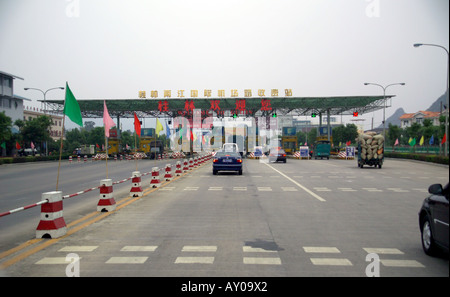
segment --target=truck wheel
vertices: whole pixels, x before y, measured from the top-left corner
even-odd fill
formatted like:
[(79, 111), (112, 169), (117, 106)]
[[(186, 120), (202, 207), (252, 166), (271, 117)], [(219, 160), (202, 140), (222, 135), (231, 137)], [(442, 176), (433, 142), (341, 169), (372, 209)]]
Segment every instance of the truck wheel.
[(364, 165), (361, 163), (360, 168), (362, 169)]
[(380, 164), (378, 166), (380, 170), (382, 168), (382, 164)]

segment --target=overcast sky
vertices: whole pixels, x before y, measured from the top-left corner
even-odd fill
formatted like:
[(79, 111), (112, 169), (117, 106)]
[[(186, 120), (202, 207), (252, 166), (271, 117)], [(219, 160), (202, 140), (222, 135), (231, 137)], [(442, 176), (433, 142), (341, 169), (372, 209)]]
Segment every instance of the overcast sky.
[[(158, 90), (161, 99), (165, 90), (172, 90), (172, 98), (176, 98), (177, 90), (185, 90), (185, 95), (196, 89), (202, 98), (204, 89), (211, 89), (214, 97), (221, 88), (230, 96), (231, 89), (238, 89), (240, 97), (245, 89), (252, 89), (255, 98), (259, 89), (266, 89), (266, 96), (273, 89), (292, 89), (293, 96), (337, 96), (382, 95), (382, 88), (374, 86), (363, 86), (364, 81), (385, 85), (404, 81), (407, 86), (392, 86), (387, 89), (387, 94), (396, 95), (386, 113), (386, 118), (402, 106), (407, 113), (427, 109), (446, 89), (448, 57), (443, 49), (432, 47), (413, 48), (413, 43), (433, 43), (449, 48), (449, 0), (208, 0), (0, 0), (0, 70), (25, 78), (15, 81), (15, 94), (37, 101), (43, 94), (33, 91), (23, 91), (24, 86), (45, 89), (63, 85), (68, 82), (77, 99), (138, 98), (138, 91), (145, 90), (149, 98), (151, 90)], [(375, 127), (382, 123), (382, 110), (365, 115), (367, 129), (373, 115)], [(47, 99), (64, 99), (64, 92), (58, 90), (48, 92)]]

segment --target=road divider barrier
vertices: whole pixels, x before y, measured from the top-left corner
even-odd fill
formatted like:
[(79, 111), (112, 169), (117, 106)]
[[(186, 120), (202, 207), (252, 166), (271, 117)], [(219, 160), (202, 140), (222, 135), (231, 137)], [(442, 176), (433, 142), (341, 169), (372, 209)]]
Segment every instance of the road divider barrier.
[(150, 186), (154, 188), (158, 188), (161, 184), (161, 182), (159, 174), (159, 168), (157, 167), (153, 167), (152, 170), (151, 177)]
[(183, 173), (186, 173), (189, 169), (188, 161), (189, 160), (185, 159), (183, 161)]
[(67, 233), (67, 227), (65, 221), (63, 217), (63, 210), (62, 191), (53, 191), (51, 192), (47, 192), (42, 194), (42, 201), (47, 201), (41, 205), (41, 214), (40, 221), (37, 227), (36, 232), (36, 238), (57, 238), (62, 236)]
[(141, 175), (140, 171), (134, 171), (132, 174), (132, 187), (130, 191), (130, 195), (133, 197), (140, 197), (143, 195), (143, 191), (141, 181)]
[(111, 179), (104, 179), (100, 181), (100, 198), (97, 207), (97, 211), (102, 212), (107, 212), (114, 211), (116, 207), (116, 203), (115, 200), (113, 196), (113, 184)]
[(173, 176), (172, 173), (172, 169), (170, 164), (166, 164), (165, 171), (164, 179), (167, 181), (168, 181), (172, 180)]
[(189, 161), (189, 168), (188, 166), (189, 170), (192, 170), (194, 166), (194, 163), (193, 158), (190, 158)]
[(183, 172), (182, 171), (181, 166), (181, 162), (179, 161), (177, 161), (176, 166), (175, 175), (177, 176), (181, 176)]

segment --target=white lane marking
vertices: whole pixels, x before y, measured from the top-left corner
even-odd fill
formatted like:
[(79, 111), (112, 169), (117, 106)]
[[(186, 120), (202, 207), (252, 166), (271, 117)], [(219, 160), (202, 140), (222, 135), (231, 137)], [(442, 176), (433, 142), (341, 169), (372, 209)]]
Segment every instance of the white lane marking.
[(395, 248), (362, 248), (368, 253), (386, 254), (404, 254), (403, 252)]
[[(44, 257), (44, 258), (35, 263), (36, 264), (64, 264), (66, 265), (70, 263), (70, 261), (66, 261), (66, 257)], [(81, 260), (81, 257), (78, 259)]]
[(391, 267), (415, 267), (424, 268), (425, 266), (419, 262), (415, 260), (403, 260), (381, 259), (380, 261), (384, 266)]
[(156, 250), (157, 246), (124, 246), (120, 251), (138, 252), (152, 252)]
[(243, 246), (243, 252), (258, 252), (271, 253), (275, 253), (278, 251), (272, 250), (268, 250), (261, 248), (257, 248), (249, 246)]
[(216, 252), (217, 250), (217, 246), (185, 246), (182, 248), (182, 252)]
[(277, 257), (270, 258), (264, 257), (244, 257), (243, 259), (243, 263), (246, 264), (253, 264), (272, 265), (281, 265), (281, 259)]
[(303, 247), (304, 251), (307, 253), (340, 253), (339, 249), (338, 249), (335, 247)]
[(272, 191), (272, 188), (270, 187), (257, 187), (258, 191)]
[(223, 190), (223, 187), (209, 187), (208, 191), (219, 191)]
[(233, 191), (247, 191), (247, 187), (233, 187)]
[(174, 263), (177, 264), (212, 264), (214, 261), (214, 257), (177, 257), (177, 258)]
[(348, 259), (344, 258), (310, 258), (311, 262), (315, 265), (321, 265), (340, 266), (353, 266), (353, 265)]
[(275, 171), (277, 172), (292, 182), (296, 185), (301, 188), (312, 196), (320, 201), (327, 201), (321, 197), (305, 187), (288, 176), (276, 169), (271, 166), (271, 165), (264, 163), (265, 164)]
[(105, 262), (108, 264), (141, 264), (145, 263), (148, 258), (149, 257), (112, 257), (107, 261)]
[(97, 246), (66, 246), (57, 251), (64, 252), (90, 252), (99, 247)]

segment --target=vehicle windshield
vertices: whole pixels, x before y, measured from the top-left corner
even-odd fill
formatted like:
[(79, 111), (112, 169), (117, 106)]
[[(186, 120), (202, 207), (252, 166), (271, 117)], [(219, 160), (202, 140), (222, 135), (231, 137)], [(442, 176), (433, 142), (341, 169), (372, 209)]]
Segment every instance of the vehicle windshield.
[(239, 153), (235, 152), (224, 152), (220, 151), (222, 152), (217, 152), (215, 156), (216, 158), (228, 156), (241, 158), (239, 157), (241, 157)]

